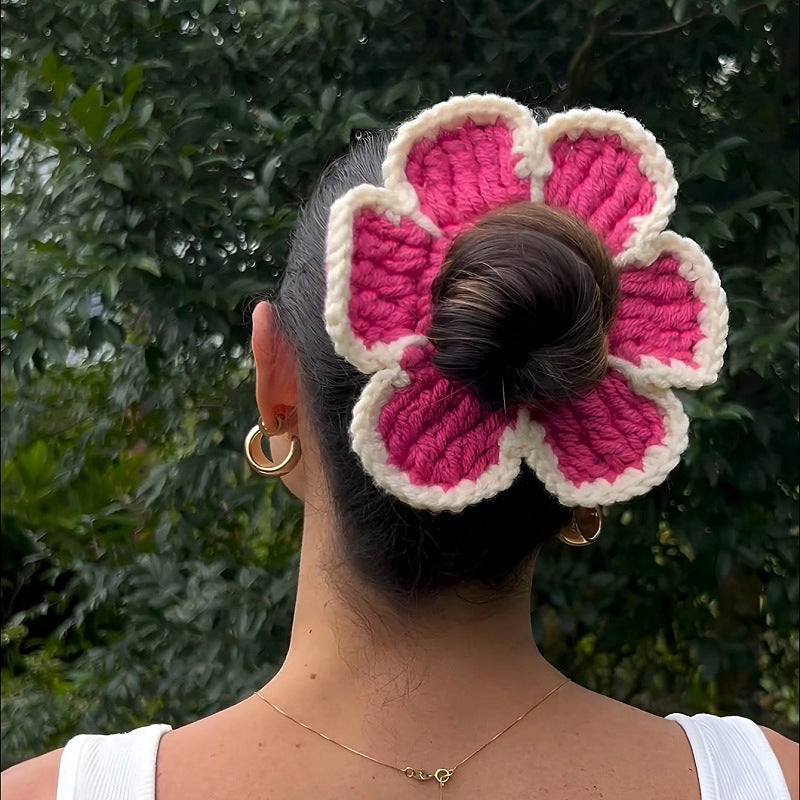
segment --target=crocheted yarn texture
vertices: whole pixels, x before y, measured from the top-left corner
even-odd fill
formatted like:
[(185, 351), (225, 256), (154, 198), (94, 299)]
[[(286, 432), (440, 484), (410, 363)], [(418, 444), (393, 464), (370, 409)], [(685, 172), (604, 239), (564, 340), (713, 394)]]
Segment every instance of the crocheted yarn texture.
[[(642, 494), (665, 479), (687, 445), (688, 419), (670, 387), (696, 388), (714, 381), (721, 366), (727, 330), (726, 298), (711, 263), (695, 242), (664, 229), (674, 208), (677, 187), (671, 163), (650, 132), (622, 113), (588, 109), (555, 114), (539, 125), (528, 110), (510, 99), (488, 95), (453, 98), (426, 111), (399, 128), (383, 163), (384, 186), (358, 185), (333, 204), (328, 227), (326, 325), (338, 354), (371, 377), (354, 408), (351, 430), (353, 448), (376, 483), (415, 508), (456, 511), (494, 495), (511, 485), (524, 459), (548, 490), (566, 505), (600, 506)], [(433, 347), (427, 338), (432, 312), (431, 287), (454, 237), (494, 208), (523, 199), (553, 206), (580, 217), (605, 243), (619, 272), (620, 302), (609, 336), (609, 370), (588, 395), (540, 408), (521, 405), (490, 413), (467, 389), (445, 378), (432, 363)]]

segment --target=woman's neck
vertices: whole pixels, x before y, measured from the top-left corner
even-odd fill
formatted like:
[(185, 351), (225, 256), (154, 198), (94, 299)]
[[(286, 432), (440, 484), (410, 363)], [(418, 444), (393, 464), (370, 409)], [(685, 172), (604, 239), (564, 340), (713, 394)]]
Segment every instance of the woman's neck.
[(342, 566), (331, 567), (334, 531), (328, 514), (312, 514), (307, 506), (296, 607), (290, 649), (283, 667), (265, 691), (276, 702), (282, 702), (308, 724), (316, 724), (371, 747), (390, 747), (390, 738), (398, 746), (416, 731), (430, 728), (450, 737), (462, 718), (474, 719), (476, 714), (486, 720), (486, 731), (500, 728), (558, 682), (560, 676), (538, 653), (530, 627), (530, 571), (517, 592), (487, 599), (470, 598), (468, 590), (446, 592), (403, 611), (361, 583)]

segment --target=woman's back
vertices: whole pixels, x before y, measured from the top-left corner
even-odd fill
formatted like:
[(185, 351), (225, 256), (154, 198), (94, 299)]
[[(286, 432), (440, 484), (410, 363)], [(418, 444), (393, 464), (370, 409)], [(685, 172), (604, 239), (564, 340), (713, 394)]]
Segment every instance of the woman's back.
[[(716, 718), (702, 715), (683, 724), (705, 727), (691, 745), (679, 725), (572, 686), (540, 715), (470, 764), (446, 785), (442, 796), (460, 800), (483, 800), (487, 798), (599, 798), (668, 800), (789, 800), (790, 795), (780, 767), (762, 731), (742, 718)], [(29, 785), (24, 796), (36, 800), (180, 800), (189, 797), (292, 800), (350, 798), (354, 800), (409, 800), (431, 797), (434, 786), (409, 784), (408, 779), (346, 752), (275, 714), (266, 714), (255, 697), (218, 714), (170, 733), (165, 726), (153, 726), (120, 736), (84, 738), (71, 744), (62, 764), (58, 795), (54, 790), (52, 767), (41, 766), (40, 785)], [(775, 745), (783, 749), (787, 780), (797, 768), (788, 740), (772, 735)], [(38, 765), (27, 763), (29, 774)]]

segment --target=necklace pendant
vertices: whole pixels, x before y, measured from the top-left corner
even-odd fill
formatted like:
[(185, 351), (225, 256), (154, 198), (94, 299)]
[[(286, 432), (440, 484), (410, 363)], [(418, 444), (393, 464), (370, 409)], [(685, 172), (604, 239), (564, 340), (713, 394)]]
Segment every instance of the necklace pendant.
[(439, 800), (443, 800), (445, 784), (452, 777), (453, 771), (452, 769), (440, 768), (433, 773), (433, 778), (439, 783)]
[(437, 780), (441, 788), (452, 777), (453, 771), (452, 769), (440, 768), (434, 772), (432, 777)]
[(401, 770), (404, 775), (411, 779), (419, 781), (425, 781), (434, 780), (438, 783), (439, 789), (439, 798), (442, 799), (445, 785), (452, 776), (454, 769), (440, 768), (431, 773), (408, 766)]

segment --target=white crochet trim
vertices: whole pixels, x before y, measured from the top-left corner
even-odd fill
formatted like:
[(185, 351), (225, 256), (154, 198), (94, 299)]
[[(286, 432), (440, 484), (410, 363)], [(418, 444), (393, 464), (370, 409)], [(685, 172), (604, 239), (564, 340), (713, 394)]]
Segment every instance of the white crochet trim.
[(499, 440), (499, 459), (497, 464), (491, 466), (475, 481), (465, 479), (448, 491), (438, 486), (421, 486), (412, 482), (406, 473), (390, 463), (388, 453), (378, 429), (378, 423), (381, 410), (397, 389), (409, 384), (411, 378), (398, 364), (394, 369), (381, 370), (371, 377), (354, 408), (350, 431), (354, 451), (359, 455), (365, 470), (379, 486), (412, 507), (434, 511), (459, 512), (468, 505), (487, 499), (508, 488), (518, 474), (522, 457), (530, 446), (528, 412), (522, 408), (518, 415), (516, 430), (508, 427)]
[(530, 424), (534, 446), (526, 461), (548, 491), (557, 497), (562, 504), (569, 506), (588, 506), (605, 505), (626, 500), (645, 493), (664, 481), (670, 471), (678, 464), (681, 455), (688, 445), (688, 433), (689, 421), (679, 400), (671, 391), (641, 384), (637, 385), (631, 375), (627, 375), (629, 386), (634, 393), (649, 398), (661, 413), (666, 435), (662, 442), (647, 449), (644, 455), (642, 469), (628, 468), (611, 483), (603, 478), (576, 486), (565, 478), (559, 469), (557, 457), (545, 439), (546, 431), (542, 425), (532, 420)]
[[(544, 156), (550, 164), (549, 174), (552, 170), (552, 161), (549, 154), (552, 147), (558, 139), (565, 135), (574, 140), (586, 132), (598, 135), (618, 134), (622, 143), (631, 150), (640, 154), (639, 171), (653, 184), (655, 195), (653, 207), (648, 214), (631, 218), (630, 223), (635, 230), (616, 260), (620, 265), (632, 260), (641, 260), (650, 249), (648, 245), (665, 227), (675, 207), (675, 199), (678, 187), (674, 175), (673, 166), (653, 135), (636, 120), (625, 116), (622, 112), (594, 109), (575, 109), (552, 115), (538, 128), (544, 148)], [(540, 187), (535, 198), (532, 186), (532, 200), (543, 202)]]
[(609, 365), (622, 371), (627, 370), (634, 374), (639, 382), (645, 381), (655, 386), (694, 389), (714, 383), (722, 366), (728, 330), (728, 312), (724, 290), (710, 260), (696, 242), (670, 231), (665, 231), (656, 238), (650, 251), (643, 263), (631, 263), (626, 266), (647, 269), (661, 255), (672, 255), (679, 263), (679, 275), (692, 285), (694, 296), (704, 305), (698, 316), (698, 323), (703, 336), (696, 346), (694, 353), (695, 367), (672, 358), (668, 365), (654, 356), (642, 356), (638, 365), (618, 357), (609, 356)]

